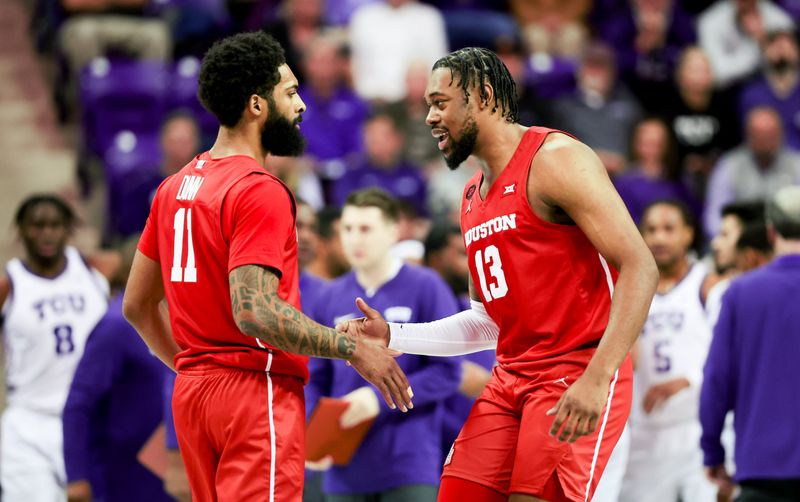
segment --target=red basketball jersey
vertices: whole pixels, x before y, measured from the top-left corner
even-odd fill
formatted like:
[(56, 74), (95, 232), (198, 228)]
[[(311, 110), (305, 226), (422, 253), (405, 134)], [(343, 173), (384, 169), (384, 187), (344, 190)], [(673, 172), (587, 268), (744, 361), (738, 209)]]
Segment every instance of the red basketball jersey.
[(252, 157), (232, 156), (214, 160), (205, 152), (162, 183), (155, 196), (146, 226), (139, 243), (139, 251), (160, 263), (173, 335), (181, 350), (174, 362), (179, 370), (198, 363), (213, 363), (225, 366), (278, 373), (308, 378), (307, 357), (281, 351), (241, 332), (233, 320), (228, 277), (230, 271), (242, 265), (264, 265), (280, 271), (279, 297), (300, 309), (295, 221), (295, 202), (290, 190), (280, 180), (268, 173)]
[(497, 350), (497, 360), (505, 369), (519, 373), (536, 370), (558, 358), (562, 361), (572, 351), (597, 345), (607, 325), (615, 274), (578, 226), (556, 224), (544, 221), (535, 214), (527, 201), (526, 188), (531, 161), (551, 130), (532, 126), (525, 134), (510, 161), (483, 199), (479, 193), (483, 175), (479, 170), (466, 185), (461, 211), (461, 225), (469, 260), (471, 277), (487, 311), (500, 328)]

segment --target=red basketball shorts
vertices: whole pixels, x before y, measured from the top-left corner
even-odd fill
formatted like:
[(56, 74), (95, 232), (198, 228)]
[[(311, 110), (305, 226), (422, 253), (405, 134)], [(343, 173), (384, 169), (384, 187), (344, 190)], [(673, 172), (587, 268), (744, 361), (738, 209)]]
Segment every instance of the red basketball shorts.
[(632, 386), (632, 363), (628, 357), (610, 384), (608, 399), (595, 432), (572, 443), (560, 442), (548, 434), (555, 417), (545, 415), (557, 402), (563, 393), (583, 372), (587, 365), (574, 362), (557, 363), (534, 375), (520, 376), (496, 367), (490, 381), (474, 406), (445, 463), (443, 477), (458, 477), (484, 485), (506, 495), (517, 493), (529, 495), (553, 502), (590, 500), (611, 454), (622, 432), (630, 411)]
[(235, 501), (293, 502), (301, 500), (304, 475), (304, 438), (305, 416), (302, 380), (295, 377), (207, 365), (180, 371), (176, 379), (173, 400), (174, 420), (181, 453), (185, 464), (194, 502)]

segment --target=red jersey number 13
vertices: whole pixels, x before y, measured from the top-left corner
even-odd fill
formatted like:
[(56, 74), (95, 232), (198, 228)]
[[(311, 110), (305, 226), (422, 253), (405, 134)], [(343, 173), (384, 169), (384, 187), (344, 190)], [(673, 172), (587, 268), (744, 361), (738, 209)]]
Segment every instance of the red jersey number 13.
[[(479, 278), (481, 290), (486, 301), (488, 302), (505, 296), (508, 292), (508, 288), (498, 248), (494, 245), (489, 245), (483, 250), (477, 250), (475, 254), (475, 262), (476, 268)], [(489, 274), (493, 280), (491, 284), (487, 284), (485, 267), (488, 265)]]

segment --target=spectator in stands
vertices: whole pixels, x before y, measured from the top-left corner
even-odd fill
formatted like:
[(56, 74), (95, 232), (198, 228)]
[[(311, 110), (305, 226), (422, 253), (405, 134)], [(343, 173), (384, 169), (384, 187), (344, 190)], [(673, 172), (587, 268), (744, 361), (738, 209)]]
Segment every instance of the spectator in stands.
[(770, 262), (773, 254), (773, 247), (770, 241), (767, 226), (763, 223), (755, 223), (745, 227), (736, 244), (736, 270), (741, 273), (755, 269)]
[(425, 3), (432, 4), (442, 12), (446, 27), (450, 50), (473, 46), (489, 48), (498, 51), (505, 47), (519, 37), (519, 29), (515, 20), (509, 13), (505, 2), (498, 2), (494, 0), (429, 0)]
[(361, 6), (353, 15), (349, 31), (355, 89), (366, 100), (375, 100), (390, 103), (404, 98), (406, 92), (405, 79), (409, 66), (418, 61), (430, 68), (435, 61), (447, 53), (447, 44), (444, 21), (440, 12), (433, 7), (413, 0), (387, 0)]
[(652, 252), (659, 269), (658, 288), (636, 347), (634, 395), (631, 408), (631, 449), (620, 502), (655, 502), (685, 500), (695, 502), (716, 502), (716, 489), (703, 475), (702, 453), (698, 444), (701, 432), (698, 416), (698, 407), (703, 365), (711, 339), (711, 329), (706, 317), (701, 292), (708, 271), (702, 262), (694, 262), (689, 252), (696, 234), (695, 223), (688, 210), (678, 201), (664, 200), (655, 202), (645, 210), (640, 228), (645, 241)]
[[(343, 362), (316, 358), (309, 362), (311, 378), (306, 390), (307, 409), (309, 414), (321, 396), (337, 397), (350, 403), (339, 421), (342, 427), (349, 428), (371, 419), (376, 419), (348, 465), (334, 467), (325, 473), (324, 490), (330, 502), (355, 502), (366, 499), (406, 502), (434, 502), (436, 497), (441, 469), (440, 454), (444, 399), (457, 392), (461, 376), (461, 358), (429, 357), (404, 354), (397, 359), (414, 389), (414, 411), (401, 417), (380, 404), (376, 390), (362, 381), (357, 372)], [(424, 322), (455, 314), (458, 310), (455, 298), (443, 280), (432, 270), (403, 263), (392, 256), (390, 251), (398, 236), (397, 224), (398, 210), (396, 201), (383, 191), (373, 188), (353, 193), (345, 203), (341, 220), (341, 237), (344, 250), (353, 271), (328, 283), (312, 310), (314, 318), (323, 324), (331, 326), (362, 315), (352, 300), (356, 297), (370, 298), (372, 305), (390, 320), (397, 322)]]
[(152, 0), (61, 0), (62, 7), (68, 16), (62, 26), (60, 33), (60, 46), (69, 64), (73, 77), (93, 59), (105, 55), (110, 51), (122, 52), (136, 58), (148, 60), (169, 61), (172, 53), (172, 43), (168, 25), (163, 19), (147, 15)]
[(639, 123), (634, 132), (631, 149), (631, 165), (628, 171), (617, 176), (613, 181), (635, 223), (639, 224), (645, 208), (658, 199), (679, 199), (693, 211), (696, 219), (699, 215), (700, 205), (692, 196), (688, 188), (677, 175), (674, 141), (665, 123), (659, 118), (648, 118)]
[(707, 472), (710, 478), (722, 486), (729, 486), (732, 482), (724, 465), (725, 453), (720, 438), (727, 411), (734, 410), (736, 481), (742, 489), (737, 501), (795, 501), (800, 490), (800, 451), (797, 447), (797, 425), (800, 421), (800, 409), (796, 401), (800, 351), (800, 311), (797, 307), (797, 299), (800, 294), (800, 187), (782, 187), (767, 203), (767, 222), (774, 245), (775, 259), (771, 263), (735, 279), (726, 293), (705, 367), (700, 412), (703, 429), (701, 442)]
[(694, 21), (682, 8), (677, 0), (633, 0), (622, 8), (617, 14), (598, 26), (599, 36), (615, 50), (621, 77), (627, 84), (646, 109), (655, 111), (661, 108), (664, 95), (671, 90), (672, 78), (681, 50), (696, 41)]
[(300, 63), (309, 44), (320, 32), (324, 25), (323, 0), (283, 0), (280, 8), (278, 20), (265, 26), (264, 30), (274, 37), (284, 48), (286, 55), (286, 64), (293, 69), (301, 85), (305, 82), (305, 66)]
[(308, 267), (316, 259), (319, 246), (319, 231), (317, 215), (313, 208), (304, 201), (297, 198), (296, 218), (298, 253), (298, 265), (300, 270), (299, 283), (301, 298), (301, 305), (312, 305), (314, 300), (325, 280), (308, 271)]
[(308, 273), (326, 280), (333, 279), (347, 272), (350, 267), (345, 257), (342, 249), (339, 229), (341, 214), (341, 210), (337, 207), (329, 206), (318, 211), (317, 215), (318, 233), (319, 239), (316, 256), (305, 268)]
[(172, 500), (165, 491), (162, 481), (148, 469), (147, 459), (138, 456), (163, 422), (162, 393), (164, 365), (149, 352), (148, 348), (122, 316), (122, 289), (127, 281), (138, 236), (132, 236), (122, 248), (122, 266), (111, 284), (116, 294), (104, 316), (95, 327), (88, 340), (72, 381), (63, 414), (64, 442), (64, 459), (67, 476), (67, 497), (70, 502), (89, 502), (93, 500), (167, 502)]
[(401, 101), (390, 104), (386, 107), (386, 111), (393, 117), (405, 139), (403, 156), (409, 161), (417, 165), (427, 168), (441, 164), (441, 155), (434, 141), (431, 141), (431, 129), (425, 122), (428, 111), (425, 101), (425, 91), (430, 71), (430, 67), (420, 62), (416, 62), (409, 66), (405, 77), (406, 89), (406, 95)]
[(586, 40), (587, 32), (585, 20), (591, 6), (591, 0), (510, 0), (509, 4), (511, 12), (521, 27), (530, 53), (544, 53), (556, 56), (575, 58), (579, 56)]
[(749, 111), (758, 106), (768, 106), (774, 108), (781, 116), (787, 145), (795, 149), (800, 149), (800, 53), (794, 31), (771, 31), (767, 36), (763, 52), (764, 60), (764, 72), (753, 82), (745, 85), (741, 92), (739, 105), (740, 119), (746, 117)]
[(363, 151), (363, 124), (368, 114), (368, 105), (346, 86), (344, 71), (346, 64), (345, 50), (340, 41), (330, 33), (315, 36), (309, 41), (303, 54), (303, 68), (305, 80), (299, 92), (308, 107), (302, 127), (307, 141), (306, 155), (312, 158), (317, 164), (317, 170), (326, 178), (337, 178), (344, 173), (345, 165), (349, 158)]
[(595, 42), (585, 50), (577, 77), (578, 85), (574, 94), (555, 100), (550, 111), (550, 122), (556, 127), (572, 134), (595, 150), (611, 175), (619, 174), (625, 167), (629, 141), (636, 123), (640, 120), (642, 113), (640, 106), (631, 93), (618, 81), (614, 54), (607, 45)]
[(658, 110), (667, 120), (677, 143), (677, 159), (680, 175), (689, 185), (697, 199), (704, 199), (706, 182), (712, 168), (722, 153), (736, 146), (739, 141), (738, 119), (729, 93), (715, 88), (710, 64), (704, 51), (698, 47), (693, 46), (684, 50), (680, 57), (675, 76), (675, 84)]
[(391, 115), (384, 111), (377, 111), (367, 120), (364, 130), (365, 156), (356, 163), (340, 178), (333, 184), (332, 202), (337, 205), (342, 205), (352, 191), (370, 187), (380, 187), (401, 200), (409, 203), (419, 216), (427, 216), (428, 212), (426, 206), (427, 186), (419, 167), (406, 163), (402, 156), (404, 139), (397, 125)]
[(746, 143), (725, 154), (715, 166), (710, 179), (706, 198), (705, 215), (705, 229), (708, 235), (715, 235), (719, 229), (721, 208), (729, 202), (763, 199), (772, 196), (779, 188), (790, 185), (800, 184), (800, 155), (784, 146), (781, 118), (775, 110), (767, 107), (758, 107), (750, 111), (746, 119)]
[(793, 28), (793, 21), (782, 9), (768, 0), (721, 0), (707, 9), (698, 17), (698, 30), (699, 42), (709, 57), (717, 86), (726, 87), (742, 81), (757, 71), (761, 58), (761, 46), (766, 42), (766, 34), (776, 30), (789, 30)]
[(141, 232), (147, 219), (155, 190), (165, 178), (176, 173), (190, 161), (198, 150), (200, 142), (200, 134), (198, 126), (192, 115), (181, 112), (177, 112), (166, 119), (161, 129), (160, 139), (161, 159), (158, 169), (154, 169), (144, 176), (139, 172), (129, 173), (127, 181), (123, 180), (117, 184), (117, 190), (114, 194), (124, 204), (110, 203), (110, 227), (107, 240), (113, 242)]

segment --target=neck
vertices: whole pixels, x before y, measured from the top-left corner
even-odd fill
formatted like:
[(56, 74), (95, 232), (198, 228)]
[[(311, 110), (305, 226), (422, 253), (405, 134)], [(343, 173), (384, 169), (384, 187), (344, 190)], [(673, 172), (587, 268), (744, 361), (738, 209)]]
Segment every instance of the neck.
[(473, 155), (481, 161), (480, 166), (484, 176), (484, 186), (488, 189), (497, 179), (510, 161), (522, 138), (528, 128), (516, 123), (503, 122), (480, 129), (483, 134), (476, 143)]
[(788, 72), (767, 72), (767, 78), (771, 86), (777, 95), (781, 97), (787, 96), (796, 86), (798, 79), (798, 74), (794, 71), (790, 71)]
[(681, 95), (684, 101), (691, 109), (698, 110), (705, 109), (709, 104), (712, 94), (710, 89), (706, 90), (701, 90), (681, 89)]
[(59, 257), (49, 262), (43, 262), (34, 260), (29, 257), (25, 257), (23, 261), (26, 267), (32, 272), (42, 277), (51, 278), (58, 276), (63, 271), (66, 266), (66, 256), (62, 253)]
[(375, 290), (387, 282), (391, 279), (397, 265), (397, 260), (388, 254), (373, 265), (367, 267), (354, 269), (357, 281), (365, 290)]
[(775, 257), (791, 255), (800, 255), (800, 239), (786, 239), (776, 234), (774, 249), (774, 255)]
[(639, 166), (641, 173), (650, 178), (656, 179), (661, 177), (664, 170), (662, 164), (656, 160), (650, 161), (640, 161)]
[(679, 260), (672, 266), (663, 268), (659, 267), (660, 277), (659, 275), (658, 292), (661, 293), (666, 292), (673, 288), (689, 272), (690, 266), (688, 259), (685, 256)]
[(214, 144), (209, 151), (210, 155), (214, 159), (222, 158), (234, 155), (244, 155), (254, 158), (260, 165), (264, 166), (264, 162), (267, 152), (263, 149), (257, 129), (253, 132), (247, 130), (243, 128), (230, 128), (222, 126), (219, 130), (217, 138)]

